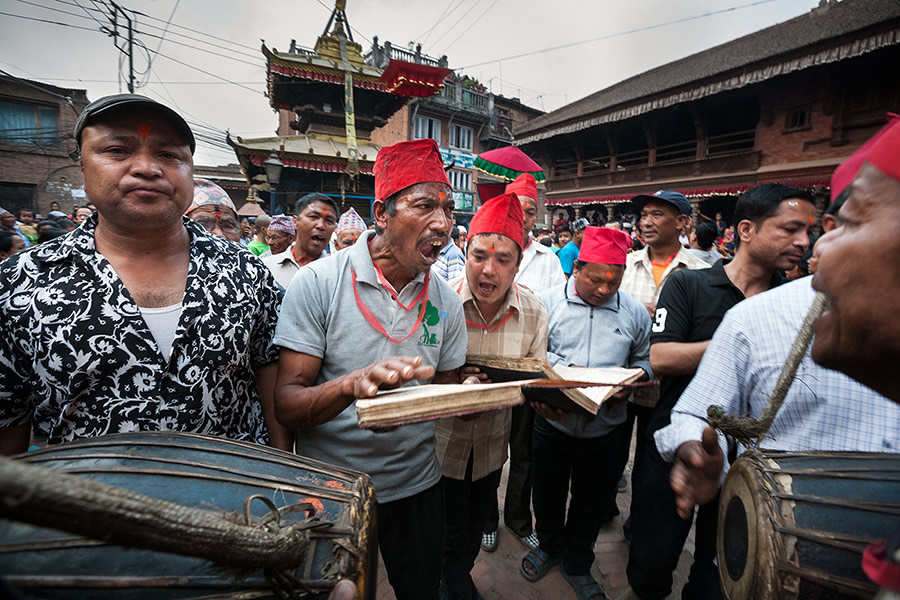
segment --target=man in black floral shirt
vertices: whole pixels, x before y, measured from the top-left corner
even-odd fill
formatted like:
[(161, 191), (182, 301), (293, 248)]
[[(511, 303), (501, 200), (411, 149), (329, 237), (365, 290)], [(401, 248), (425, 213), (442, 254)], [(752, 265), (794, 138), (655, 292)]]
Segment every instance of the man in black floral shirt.
[(264, 443), (288, 447), (286, 431), (270, 419), (278, 350), (271, 343), (281, 298), (266, 267), (238, 246), (216, 237), (183, 216), (192, 199), (194, 138), (187, 124), (176, 112), (146, 97), (124, 94), (102, 98), (87, 107), (75, 126), (87, 196), (98, 210), (72, 233), (0, 262), (0, 319), (4, 330), (0, 340), (0, 453), (24, 452), (32, 432), (52, 443), (118, 432), (156, 430), (189, 431)]

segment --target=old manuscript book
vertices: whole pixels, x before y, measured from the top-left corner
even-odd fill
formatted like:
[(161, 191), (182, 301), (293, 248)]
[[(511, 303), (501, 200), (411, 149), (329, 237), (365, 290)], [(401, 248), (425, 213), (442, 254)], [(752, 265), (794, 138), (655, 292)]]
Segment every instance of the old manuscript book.
[(634, 382), (643, 375), (643, 369), (566, 367), (562, 365), (552, 368), (543, 360), (531, 358), (511, 358), (477, 355), (469, 355), (467, 365), (476, 366), (489, 375), (492, 383), (486, 384), (430, 385), (414, 386), (381, 392), (373, 398), (357, 400), (356, 405), (359, 426), (365, 428), (380, 428), (452, 416), (458, 416), (518, 405), (524, 400), (541, 402), (571, 412), (596, 415), (602, 403), (625, 386)]

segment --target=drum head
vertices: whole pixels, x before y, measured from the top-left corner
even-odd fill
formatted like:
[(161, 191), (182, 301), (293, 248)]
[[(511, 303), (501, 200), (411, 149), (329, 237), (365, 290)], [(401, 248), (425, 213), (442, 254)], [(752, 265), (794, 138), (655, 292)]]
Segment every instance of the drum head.
[(766, 508), (761, 502), (757, 469), (749, 468), (748, 461), (738, 460), (730, 469), (722, 489), (719, 507), (717, 541), (717, 556), (721, 583), (724, 596), (729, 600), (756, 598), (767, 598), (772, 582), (770, 573), (760, 569), (760, 558), (771, 553), (771, 538), (765, 533), (771, 525), (761, 513)]

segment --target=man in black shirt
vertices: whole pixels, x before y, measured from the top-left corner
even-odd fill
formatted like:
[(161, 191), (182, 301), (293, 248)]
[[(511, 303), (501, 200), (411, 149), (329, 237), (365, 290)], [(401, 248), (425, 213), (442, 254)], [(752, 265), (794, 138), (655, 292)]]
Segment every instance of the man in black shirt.
[[(709, 269), (680, 271), (672, 274), (659, 298), (652, 327), (650, 357), (654, 373), (661, 377), (660, 399), (651, 416), (646, 450), (641, 468), (634, 474), (631, 512), (632, 534), (627, 573), (632, 592), (643, 600), (666, 597), (671, 592), (672, 576), (691, 526), (691, 519), (683, 520), (678, 516), (669, 477), (672, 465), (661, 460), (653, 440), (653, 432), (669, 424), (671, 410), (692, 379), (710, 339), (727, 311), (743, 299), (774, 287), (785, 281), (780, 270), (790, 269), (800, 261), (809, 244), (808, 232), (814, 221), (815, 208), (812, 196), (797, 188), (779, 184), (765, 184), (744, 192), (734, 208), (736, 256), (731, 261), (720, 261)], [(689, 580), (682, 593), (683, 598), (720, 598), (717, 569), (714, 564), (717, 501), (700, 507), (697, 518), (696, 547)]]

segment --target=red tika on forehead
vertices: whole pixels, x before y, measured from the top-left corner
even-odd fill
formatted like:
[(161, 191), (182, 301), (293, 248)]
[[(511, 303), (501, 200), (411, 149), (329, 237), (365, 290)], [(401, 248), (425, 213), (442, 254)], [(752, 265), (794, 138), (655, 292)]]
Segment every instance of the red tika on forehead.
[(378, 151), (373, 171), (375, 176), (375, 199), (383, 201), (400, 191), (417, 183), (440, 183), (450, 186), (443, 164), (439, 149), (434, 139), (403, 141), (383, 148)]
[(631, 237), (622, 231), (592, 226), (587, 226), (581, 245), (578, 257), (579, 261), (602, 264), (625, 265), (627, 251), (631, 246)]
[(137, 132), (140, 136), (145, 138), (149, 136), (151, 132), (151, 125), (148, 123), (142, 123), (137, 127)]

